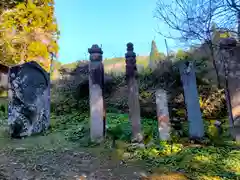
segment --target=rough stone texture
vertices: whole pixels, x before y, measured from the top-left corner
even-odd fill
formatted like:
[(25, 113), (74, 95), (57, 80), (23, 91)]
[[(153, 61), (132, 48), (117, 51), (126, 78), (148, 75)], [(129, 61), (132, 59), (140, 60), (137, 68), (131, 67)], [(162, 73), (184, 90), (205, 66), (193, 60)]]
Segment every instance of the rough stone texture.
[(9, 79), (9, 90), (8, 94), (9, 98), (9, 111), (8, 122), (10, 129), (10, 133), (12, 137), (17, 138), (31, 135), (35, 133), (39, 133), (44, 131), (49, 127), (50, 113), (50, 75), (39, 65), (33, 61), (24, 64), (15, 66), (10, 68)]
[(90, 61), (91, 61), (89, 65), (89, 88), (90, 94), (89, 92), (90, 98), (90, 114), (91, 118), (90, 122), (91, 122), (90, 128), (90, 132), (91, 140), (95, 142), (99, 142), (103, 140), (105, 127), (104, 118), (105, 114), (103, 98), (103, 94), (104, 74), (104, 70), (102, 62), (102, 56), (103, 52), (102, 52), (101, 48), (98, 47), (98, 45), (93, 45), (88, 51), (90, 54)]
[(133, 45), (132, 43), (128, 43), (127, 46), (127, 53), (125, 54), (126, 62), (126, 78), (128, 89), (128, 98), (129, 114), (129, 118), (132, 125), (132, 131), (133, 141), (137, 141), (138, 142), (142, 141), (141, 124), (140, 110), (139, 99), (139, 93), (137, 80), (136, 78), (137, 74), (136, 59), (136, 55), (133, 51)]
[(158, 122), (159, 136), (161, 140), (169, 140), (170, 136), (170, 128), (171, 130), (169, 118), (168, 104), (167, 95), (166, 91), (162, 89), (158, 89), (155, 94), (156, 94), (156, 101)]
[[(220, 51), (219, 55), (218, 68), (220, 72), (222, 79), (225, 78), (223, 81), (226, 82), (225, 79), (227, 79), (228, 83), (227, 82), (229, 92), (231, 107), (228, 106), (228, 109), (232, 109), (229, 111), (231, 111), (233, 119), (233, 123), (231, 122), (230, 121), (230, 125), (233, 130), (232, 133), (235, 138), (239, 141), (240, 141), (240, 68), (239, 64), (240, 60), (240, 48), (237, 44), (236, 40), (232, 38), (226, 38), (228, 39), (223, 39), (220, 43)], [(226, 88), (226, 84), (224, 84), (225, 89)], [(229, 117), (231, 117), (231, 114), (229, 114)]]
[(201, 112), (200, 110), (199, 99), (196, 83), (196, 79), (195, 72), (194, 64), (195, 63), (186, 61), (182, 63), (181, 63), (179, 67), (180, 73), (184, 91), (184, 98), (187, 110), (187, 114), (189, 123), (189, 134), (191, 138), (202, 138), (204, 135), (204, 127)]

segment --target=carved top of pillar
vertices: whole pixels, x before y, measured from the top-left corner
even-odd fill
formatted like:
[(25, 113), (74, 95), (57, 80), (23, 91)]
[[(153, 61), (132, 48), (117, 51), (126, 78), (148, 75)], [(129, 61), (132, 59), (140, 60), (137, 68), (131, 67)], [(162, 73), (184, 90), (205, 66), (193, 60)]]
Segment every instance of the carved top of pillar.
[(129, 42), (128, 44), (127, 42), (127, 51), (133, 51), (134, 50), (134, 46), (133, 43)]
[(227, 49), (225, 50), (230, 49), (231, 49), (237, 46), (237, 40), (235, 38), (229, 37), (231, 38), (225, 38), (221, 40), (220, 41), (219, 46), (220, 44), (220, 49)]
[(103, 52), (101, 48), (96, 44), (92, 45), (92, 47), (88, 49), (89, 55), (90, 53), (90, 61), (102, 61), (102, 56)]
[(134, 48), (132, 43), (128, 43), (127, 46), (127, 53), (125, 54), (126, 62), (126, 78), (127, 80), (132, 77), (137, 77), (137, 73), (136, 60), (136, 54), (133, 52)]
[(180, 73), (187, 74), (188, 74), (193, 70), (195, 65), (195, 61), (193, 61), (183, 60), (183, 61), (179, 63), (179, 67)]
[[(134, 45), (132, 43), (128, 43), (127, 46), (127, 53), (125, 55), (126, 60), (127, 59), (132, 58), (130, 59), (135, 59), (136, 58), (136, 54), (132, 51), (134, 51)], [(134, 61), (131, 61), (131, 63), (134, 63)], [(136, 61), (135, 62), (136, 64)]]

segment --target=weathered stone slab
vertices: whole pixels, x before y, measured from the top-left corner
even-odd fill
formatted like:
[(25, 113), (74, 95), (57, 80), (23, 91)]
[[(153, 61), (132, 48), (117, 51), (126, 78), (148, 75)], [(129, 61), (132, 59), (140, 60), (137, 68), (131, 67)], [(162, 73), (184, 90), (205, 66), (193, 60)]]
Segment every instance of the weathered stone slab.
[(158, 120), (159, 138), (162, 140), (169, 140), (170, 138), (170, 132), (171, 128), (169, 118), (168, 104), (167, 95), (166, 91), (163, 89), (158, 89), (155, 94), (156, 96), (157, 116)]
[(50, 75), (38, 64), (34, 61), (32, 61), (24, 64), (15, 66), (10, 68), (9, 77), (9, 90), (8, 94), (9, 98), (9, 111), (8, 122), (11, 136), (15, 138), (21, 138), (19, 137), (29, 136), (33, 134), (42, 132), (46, 130), (49, 126), (50, 116)]
[(197, 92), (196, 78), (194, 64), (194, 62), (184, 61), (179, 66), (180, 73), (184, 91), (184, 98), (187, 110), (187, 113), (189, 125), (189, 132), (190, 138), (202, 138), (204, 135), (204, 127), (201, 113), (200, 108), (198, 90)]

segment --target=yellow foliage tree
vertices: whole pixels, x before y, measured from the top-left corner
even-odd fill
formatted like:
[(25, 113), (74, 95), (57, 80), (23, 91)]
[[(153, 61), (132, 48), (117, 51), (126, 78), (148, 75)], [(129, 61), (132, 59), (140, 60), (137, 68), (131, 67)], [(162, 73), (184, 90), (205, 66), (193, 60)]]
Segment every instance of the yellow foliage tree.
[(19, 3), (13, 8), (9, 10), (4, 10), (0, 16), (0, 63), (10, 66), (23, 63), (28, 62), (33, 60), (39, 63), (43, 68), (49, 72), (50, 68), (51, 61), (51, 57), (50, 53), (56, 54), (58, 51), (57, 39), (59, 34), (57, 25), (56, 20), (54, 16), (54, 0), (28, 0), (23, 2)]
[(184, 51), (181, 49), (179, 49), (176, 54), (176, 58), (180, 60), (184, 60), (188, 58), (189, 56), (189, 54), (185, 51)]

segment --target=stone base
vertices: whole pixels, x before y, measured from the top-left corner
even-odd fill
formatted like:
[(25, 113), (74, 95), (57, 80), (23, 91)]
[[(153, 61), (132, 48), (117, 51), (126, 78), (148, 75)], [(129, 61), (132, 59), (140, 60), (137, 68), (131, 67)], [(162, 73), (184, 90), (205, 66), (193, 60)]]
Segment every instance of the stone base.
[(233, 138), (238, 142), (240, 142), (240, 126), (238, 125), (239, 126), (235, 126), (231, 128), (230, 129), (230, 133)]

